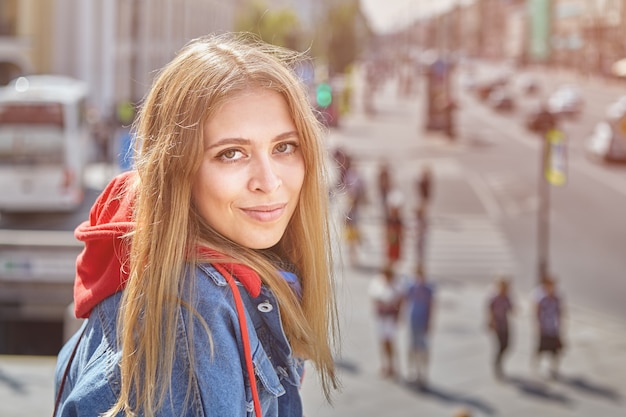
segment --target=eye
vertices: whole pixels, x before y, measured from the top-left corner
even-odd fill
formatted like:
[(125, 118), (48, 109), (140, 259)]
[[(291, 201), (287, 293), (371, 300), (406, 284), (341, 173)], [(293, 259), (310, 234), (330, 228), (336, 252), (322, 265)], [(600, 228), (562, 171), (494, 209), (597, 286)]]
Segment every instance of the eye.
[(299, 145), (295, 142), (280, 142), (282, 143), (277, 144), (275, 148), (276, 153), (283, 154), (290, 154), (295, 153)]
[(231, 148), (229, 149), (224, 150), (216, 155), (216, 158), (223, 161), (227, 162), (234, 161), (238, 160), (244, 157), (244, 153), (240, 150)]

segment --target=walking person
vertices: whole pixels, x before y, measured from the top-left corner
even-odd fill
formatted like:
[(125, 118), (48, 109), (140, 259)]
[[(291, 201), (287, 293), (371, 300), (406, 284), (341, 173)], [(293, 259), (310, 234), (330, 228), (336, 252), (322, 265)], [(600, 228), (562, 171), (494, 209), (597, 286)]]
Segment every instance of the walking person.
[(562, 334), (562, 321), (564, 314), (564, 310), (562, 298), (556, 291), (556, 285), (553, 277), (544, 277), (542, 284), (542, 290), (538, 295), (536, 306), (536, 316), (538, 327), (538, 344), (535, 361), (537, 368), (540, 364), (541, 357), (545, 354), (551, 355), (550, 374), (552, 378), (558, 378), (560, 357), (563, 349)]
[(396, 376), (396, 342), (398, 325), (400, 310), (402, 306), (403, 290), (400, 284), (396, 279), (393, 269), (388, 266), (383, 269), (382, 273), (376, 275), (370, 283), (368, 290), (369, 295), (374, 307), (377, 335), (380, 344), (381, 360), (381, 372), (382, 376), (392, 378)]
[(494, 372), (497, 379), (502, 379), (504, 375), (502, 362), (503, 358), (509, 347), (510, 337), (510, 324), (509, 317), (513, 312), (513, 305), (509, 293), (510, 282), (508, 278), (504, 276), (499, 278), (496, 283), (494, 292), (490, 296), (487, 303), (488, 325), (495, 338), (496, 344), (493, 362)]
[(433, 178), (432, 171), (429, 165), (424, 165), (421, 172), (420, 176), (416, 182), (416, 190), (419, 197), (419, 204), (427, 206), (431, 203), (433, 195)]
[(401, 209), (399, 204), (391, 204), (389, 208), (389, 214), (386, 220), (385, 225), (386, 251), (387, 257), (387, 264), (393, 268), (401, 256), (404, 237), (404, 224), (402, 216)]
[(405, 297), (408, 312), (409, 330), (408, 369), (407, 381), (417, 383), (419, 387), (426, 387), (428, 378), (429, 350), (430, 346), (429, 342), (433, 319), (434, 301), (434, 290), (432, 285), (428, 281), (421, 264), (417, 264), (415, 271), (414, 281), (408, 285)]
[(349, 156), (343, 148), (339, 147), (333, 151), (332, 157), (335, 163), (335, 167), (337, 171), (337, 177), (335, 185), (335, 188), (342, 190), (345, 188), (345, 181), (346, 173), (348, 169), (349, 165)]
[(387, 218), (388, 214), (388, 197), (392, 187), (392, 183), (389, 165), (387, 162), (382, 162), (379, 168), (378, 175), (378, 188), (379, 196), (381, 200), (381, 205), (384, 217)]
[(359, 265), (358, 251), (362, 241), (362, 236), (360, 226), (360, 210), (365, 198), (365, 186), (363, 178), (352, 162), (351, 158), (348, 157), (346, 161), (347, 165), (347, 169), (344, 177), (347, 206), (344, 225), (344, 231), (346, 243), (348, 247), (348, 252), (350, 265), (354, 267)]
[(307, 92), (291, 69), (294, 53), (233, 34), (199, 38), (189, 43), (157, 76), (136, 119), (137, 145), (135, 168), (114, 178), (92, 207), (89, 219), (77, 227), (74, 235), (86, 245), (77, 259), (74, 295), (76, 316), (88, 319), (60, 351), (55, 374), (57, 397), (54, 416), (106, 416), (129, 415), (156, 416), (303, 416), (299, 389), (306, 359), (319, 371), (324, 392), (329, 396), (336, 383), (332, 350), (337, 323), (329, 223), (323, 134), (310, 105)]
[(429, 227), (428, 228), (427, 205), (420, 203), (417, 208), (415, 212), (415, 224), (416, 246), (416, 263), (423, 266), (426, 264), (426, 247), (427, 235)]

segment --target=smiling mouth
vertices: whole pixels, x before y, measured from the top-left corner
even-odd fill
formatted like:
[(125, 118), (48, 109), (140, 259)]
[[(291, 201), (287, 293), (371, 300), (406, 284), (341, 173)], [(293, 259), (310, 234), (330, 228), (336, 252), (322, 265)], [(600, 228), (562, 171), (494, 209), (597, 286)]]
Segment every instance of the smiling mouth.
[(246, 215), (256, 221), (263, 222), (272, 222), (279, 219), (285, 211), (286, 206), (284, 203), (279, 205), (268, 206), (262, 207), (255, 207), (245, 208), (241, 209)]

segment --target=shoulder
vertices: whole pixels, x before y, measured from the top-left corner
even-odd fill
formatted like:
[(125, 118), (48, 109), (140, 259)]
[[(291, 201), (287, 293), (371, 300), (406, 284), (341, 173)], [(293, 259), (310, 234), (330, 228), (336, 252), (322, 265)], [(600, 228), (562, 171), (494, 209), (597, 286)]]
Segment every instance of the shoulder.
[[(186, 286), (182, 294), (184, 302), (192, 308), (182, 308), (183, 315), (191, 314), (194, 321), (206, 322), (213, 333), (233, 328), (233, 324), (239, 320), (236, 309), (235, 295), (229, 285), (225, 277), (210, 264), (199, 264), (194, 268), (190, 268)], [(235, 282), (242, 298), (246, 297), (247, 293), (243, 285), (235, 278)]]
[(63, 347), (58, 355), (55, 376), (57, 390), (65, 378), (63, 394), (61, 399), (59, 415), (98, 415), (107, 411), (115, 402), (119, 396), (120, 380), (118, 363), (121, 357), (118, 347), (116, 325), (117, 310), (121, 299), (121, 293), (117, 293), (102, 301), (94, 308), (89, 318), (83, 324), (81, 328)]
[[(212, 304), (218, 302), (227, 305), (234, 306), (233, 301), (233, 293), (229, 287), (227, 279), (214, 267), (210, 264), (201, 264), (189, 268), (187, 284), (193, 287), (186, 290), (187, 294), (191, 293), (196, 300), (206, 300)], [(245, 288), (234, 276), (235, 282), (240, 292), (245, 294)]]

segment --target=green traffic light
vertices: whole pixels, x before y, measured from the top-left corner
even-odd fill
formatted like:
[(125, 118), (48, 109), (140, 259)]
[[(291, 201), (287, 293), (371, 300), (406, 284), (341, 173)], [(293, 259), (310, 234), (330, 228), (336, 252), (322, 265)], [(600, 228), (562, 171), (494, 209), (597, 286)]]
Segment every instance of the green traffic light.
[(317, 103), (320, 107), (325, 108), (329, 106), (332, 102), (332, 88), (329, 84), (325, 83), (319, 83), (316, 89), (316, 99)]

